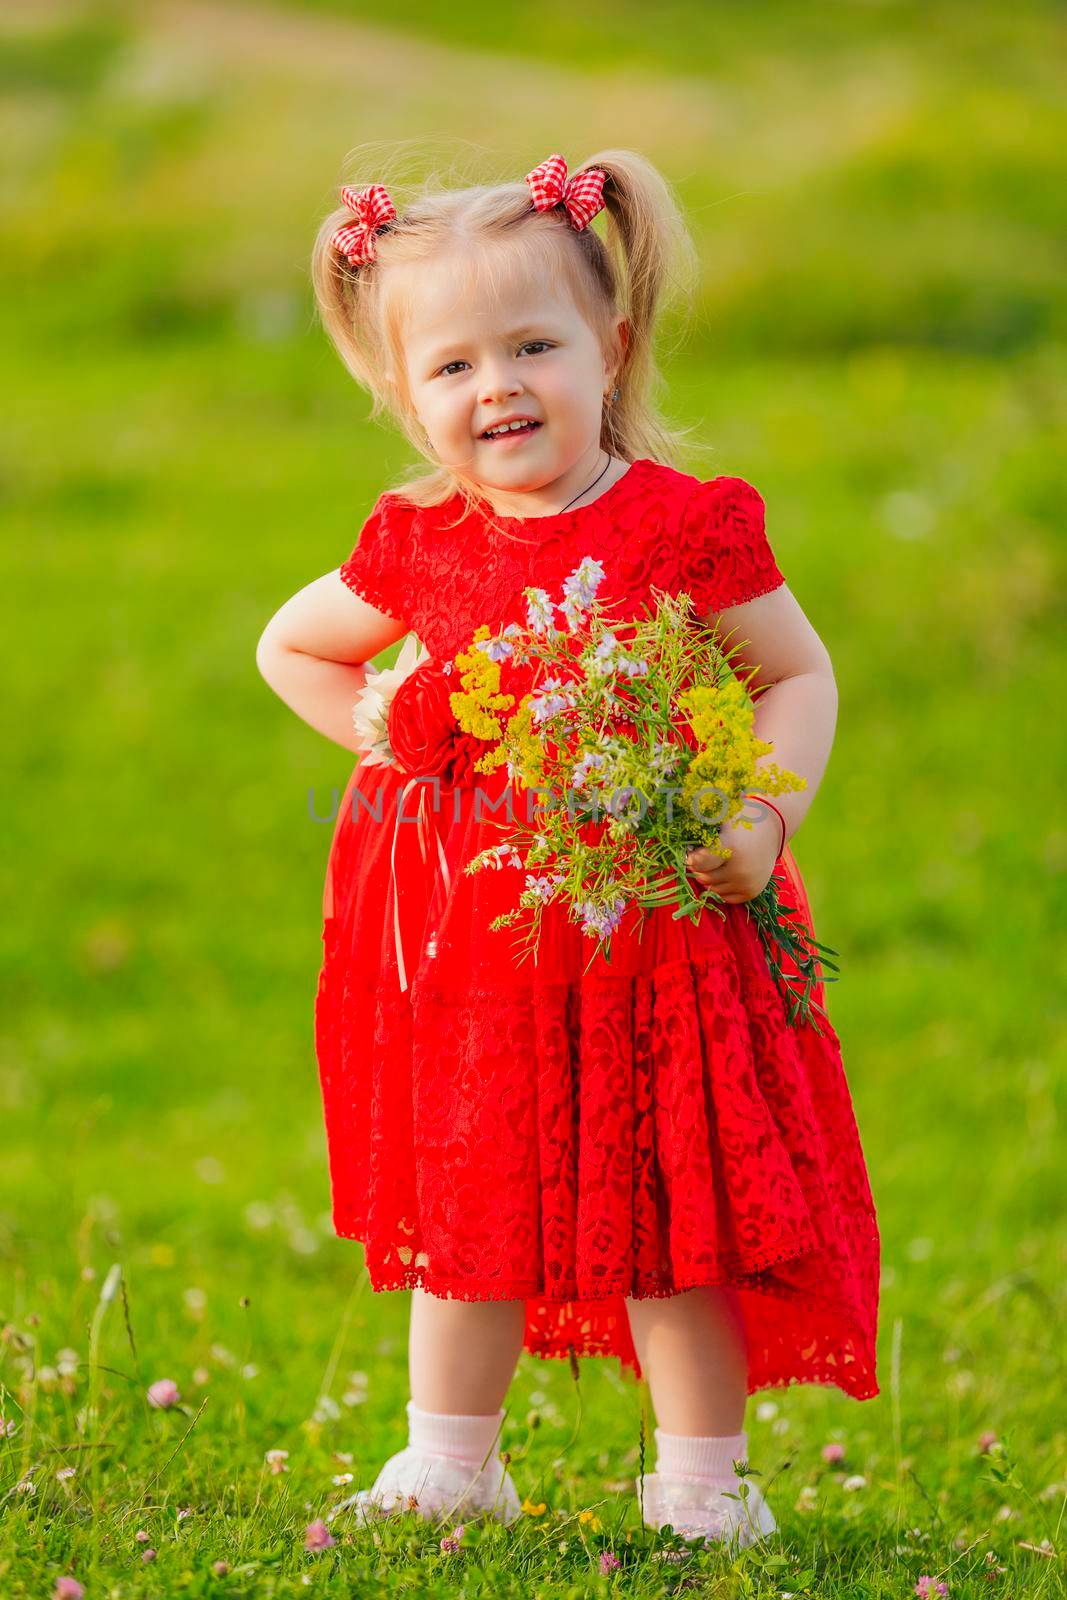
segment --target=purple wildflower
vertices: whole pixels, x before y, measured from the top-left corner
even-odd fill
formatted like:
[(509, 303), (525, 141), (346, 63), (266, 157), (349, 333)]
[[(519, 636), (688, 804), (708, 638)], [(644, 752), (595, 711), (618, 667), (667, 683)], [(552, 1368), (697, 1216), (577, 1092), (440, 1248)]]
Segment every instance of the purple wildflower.
[(582, 609), (588, 608), (594, 600), (597, 589), (605, 574), (602, 565), (592, 557), (586, 556), (581, 561), (578, 566), (564, 581), (563, 590), (567, 600)]
[(507, 866), (520, 866), (524, 864), (521, 854), (513, 844), (509, 842), (500, 845), (486, 848), (483, 854), (485, 867), (500, 870)]
[(618, 643), (616, 636), (609, 631), (604, 634), (590, 661), (590, 668), (600, 674), (608, 675), (617, 669), (618, 659), (617, 655)]
[(550, 720), (572, 703), (571, 696), (566, 692), (559, 692), (562, 688), (562, 680), (548, 677), (542, 685), (539, 693), (530, 697), (531, 714), (534, 721), (540, 723)]
[(544, 589), (534, 587), (526, 590), (528, 626), (536, 633), (541, 634), (550, 631), (552, 624), (553, 605), (548, 594)]
[(525, 893), (530, 895), (535, 900), (545, 904), (550, 900), (563, 878), (563, 874), (558, 873), (545, 876), (526, 874), (525, 885)]
[(615, 932), (621, 921), (625, 911), (625, 902), (622, 896), (614, 896), (609, 905), (599, 905), (591, 901), (581, 902), (576, 909), (582, 918), (582, 933), (597, 935), (604, 939), (608, 938)]
[(586, 752), (579, 763), (575, 766), (572, 772), (572, 782), (577, 789), (584, 786), (586, 779), (592, 771), (601, 771), (606, 767), (607, 761), (605, 756), (599, 752)]
[(476, 647), (484, 652), (492, 662), (498, 662), (509, 659), (514, 655), (514, 647), (509, 641), (512, 636), (521, 631), (516, 623), (511, 623), (505, 628), (500, 636), (486, 640), (476, 641)]

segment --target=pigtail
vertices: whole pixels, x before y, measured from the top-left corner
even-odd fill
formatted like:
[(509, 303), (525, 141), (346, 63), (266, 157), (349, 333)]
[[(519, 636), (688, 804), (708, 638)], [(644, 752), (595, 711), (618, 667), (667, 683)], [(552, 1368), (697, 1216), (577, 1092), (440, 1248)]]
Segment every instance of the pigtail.
[(603, 195), (607, 221), (605, 242), (595, 235), (586, 241), (590, 265), (629, 322), (630, 338), (616, 381), (621, 397), (606, 409), (602, 446), (621, 458), (631, 461), (642, 457), (675, 465), (690, 443), (691, 429), (671, 427), (660, 413), (656, 398), (664, 383), (656, 360), (657, 319), (666, 300), (673, 296), (688, 310), (698, 272), (697, 252), (671, 188), (657, 168), (639, 153), (628, 150), (606, 150), (590, 156), (577, 171), (590, 167), (605, 171)]

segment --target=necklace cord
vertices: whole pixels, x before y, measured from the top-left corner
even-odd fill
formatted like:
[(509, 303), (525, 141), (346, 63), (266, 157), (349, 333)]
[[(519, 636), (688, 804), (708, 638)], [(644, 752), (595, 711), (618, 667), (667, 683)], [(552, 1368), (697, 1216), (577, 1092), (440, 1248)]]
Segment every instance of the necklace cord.
[[(596, 478), (558, 512), (549, 514), (553, 516), (561, 516), (586, 494), (599, 483), (609, 469), (612, 463), (612, 458), (609, 452), (607, 462)], [(529, 541), (519, 539), (517, 535), (505, 533), (506, 537), (520, 543), (534, 543), (533, 539)]]
[(612, 459), (609, 453), (607, 462), (605, 466), (594, 480), (557, 513), (554, 515), (561, 515), (568, 510), (600, 481), (609, 469), (611, 464)]

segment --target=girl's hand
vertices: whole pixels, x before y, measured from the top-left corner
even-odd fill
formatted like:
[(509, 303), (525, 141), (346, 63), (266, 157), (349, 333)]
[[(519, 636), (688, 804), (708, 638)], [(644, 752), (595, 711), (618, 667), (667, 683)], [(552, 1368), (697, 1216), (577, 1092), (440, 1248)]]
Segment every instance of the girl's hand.
[(761, 892), (772, 876), (781, 837), (781, 827), (776, 813), (762, 805), (750, 831), (734, 822), (723, 824), (719, 833), (719, 843), (733, 852), (725, 862), (706, 847), (697, 846), (686, 853), (687, 873), (730, 904), (740, 904), (752, 899)]

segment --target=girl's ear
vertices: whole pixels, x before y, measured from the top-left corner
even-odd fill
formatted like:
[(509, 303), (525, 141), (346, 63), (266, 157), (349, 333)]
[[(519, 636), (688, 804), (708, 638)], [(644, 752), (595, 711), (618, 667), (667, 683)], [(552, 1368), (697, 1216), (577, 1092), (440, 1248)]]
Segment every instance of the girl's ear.
[(628, 319), (623, 316), (617, 319), (613, 333), (610, 357), (605, 374), (606, 380), (617, 382), (619, 371), (623, 364), (629, 346), (631, 329)]

